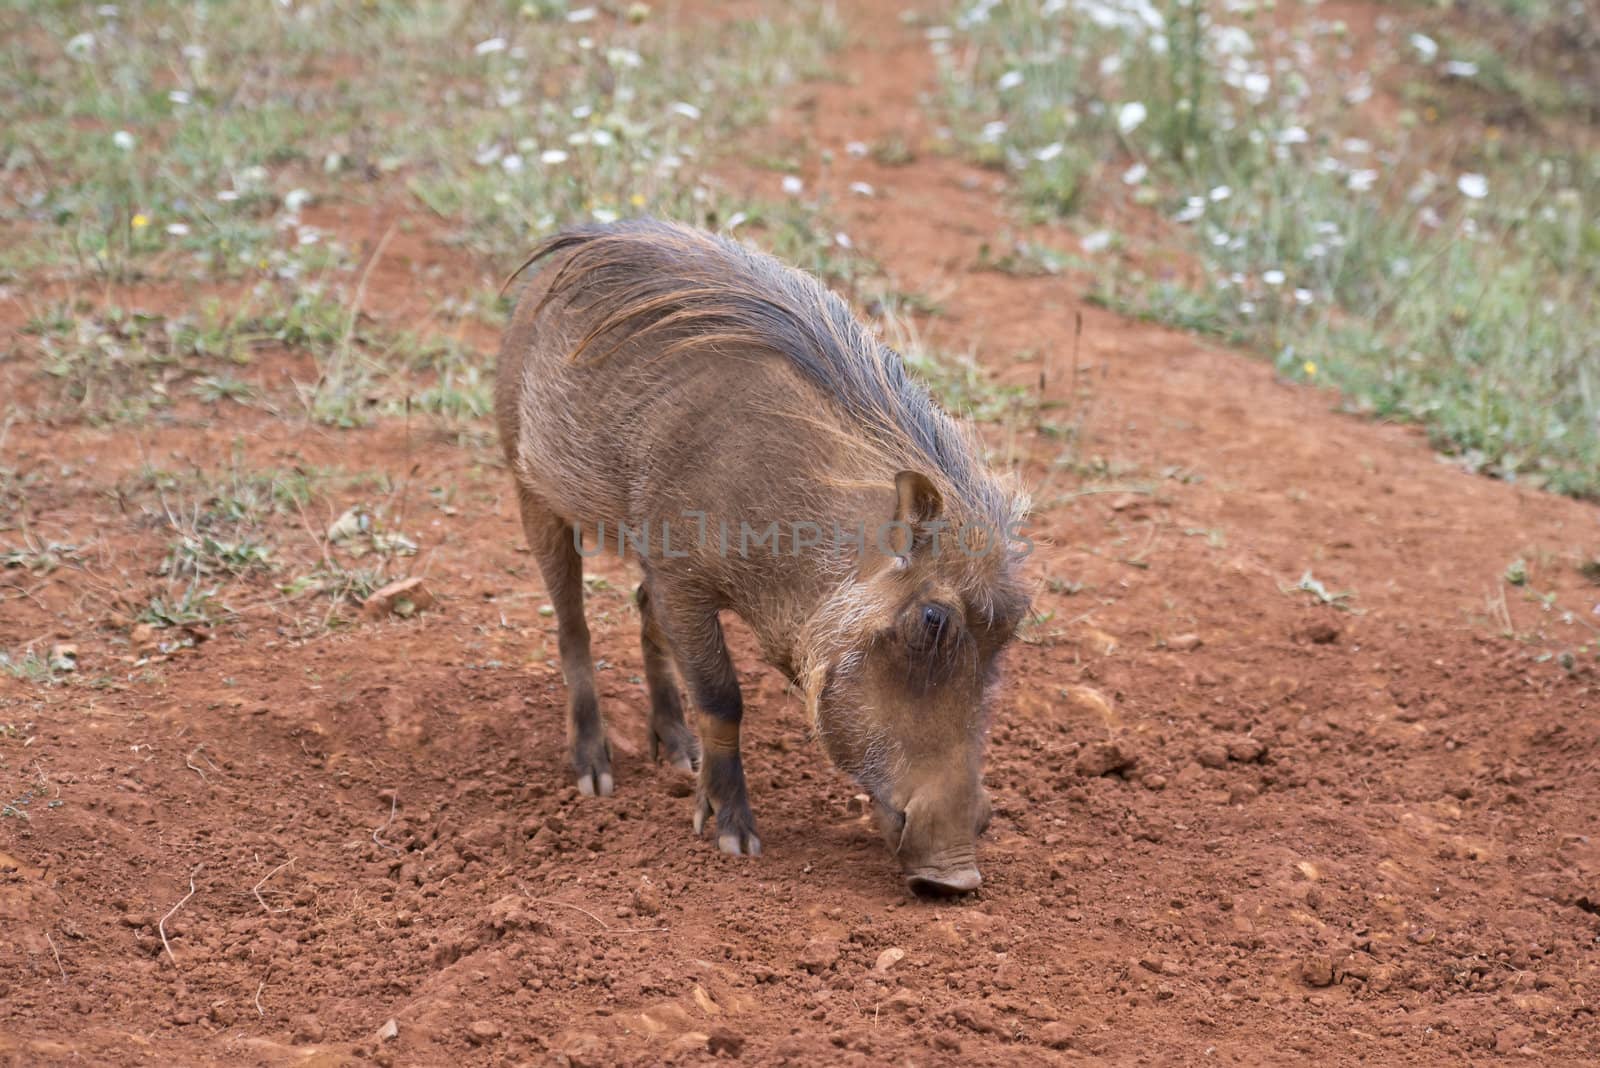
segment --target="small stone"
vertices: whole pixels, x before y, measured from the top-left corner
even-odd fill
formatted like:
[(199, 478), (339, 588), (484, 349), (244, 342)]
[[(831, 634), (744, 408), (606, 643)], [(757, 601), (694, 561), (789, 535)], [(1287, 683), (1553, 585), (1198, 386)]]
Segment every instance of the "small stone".
[(708, 1051), (715, 1056), (725, 1055), (731, 1058), (738, 1058), (742, 1052), (745, 1044), (743, 1036), (725, 1028), (716, 1028), (710, 1034), (706, 1043)]
[(306, 1014), (293, 1017), (291, 1021), (291, 1032), (294, 1041), (306, 1043), (320, 1043), (325, 1035), (325, 1029), (315, 1015)]
[(1068, 1049), (1073, 1043), (1073, 1028), (1070, 1024), (1060, 1021), (1047, 1023), (1040, 1028), (1039, 1035), (1040, 1042), (1047, 1047), (1054, 1049)]
[(1152, 791), (1159, 791), (1165, 788), (1167, 784), (1167, 780), (1164, 776), (1157, 773), (1150, 773), (1143, 775), (1140, 781), (1145, 788)]
[(381, 619), (391, 614), (406, 617), (431, 608), (436, 600), (425, 585), (423, 577), (417, 576), (392, 582), (371, 593), (362, 604), (362, 615), (369, 620)]
[(375, 1040), (381, 1042), (393, 1040), (397, 1038), (399, 1033), (397, 1019), (391, 1018), (383, 1025), (378, 1030), (374, 1036)]
[(153, 913), (131, 911), (123, 914), (119, 919), (122, 924), (131, 928), (140, 928), (154, 926), (157, 922)]
[(1334, 978), (1334, 971), (1332, 959), (1326, 955), (1317, 955), (1303, 960), (1300, 971), (1302, 980), (1309, 986), (1320, 988), (1332, 985)]
[(1246, 736), (1242, 736), (1228, 740), (1226, 747), (1228, 757), (1236, 762), (1247, 763), (1257, 762), (1265, 755), (1266, 749), (1265, 745), (1257, 739)]
[(1224, 768), (1228, 762), (1228, 751), (1225, 746), (1215, 743), (1210, 743), (1202, 746), (1196, 751), (1195, 758), (1202, 766), (1209, 768)]
[(662, 904), (659, 889), (646, 877), (642, 877), (632, 896), (632, 907), (639, 915), (651, 917), (658, 915), (661, 910)]
[(1530, 1028), (1524, 1025), (1514, 1024), (1497, 1032), (1495, 1036), (1495, 1052), (1503, 1055), (1513, 1053), (1528, 1045), (1532, 1041), (1534, 1034)]
[(1302, 632), (1305, 638), (1314, 644), (1330, 644), (1336, 642), (1341, 635), (1340, 628), (1330, 622), (1318, 621), (1307, 626)]
[(472, 1022), (467, 1029), (467, 1038), (475, 1045), (483, 1045), (499, 1037), (501, 1028), (494, 1022), (486, 1019), (481, 1019)]
[(1170, 638), (1167, 643), (1169, 647), (1178, 651), (1189, 652), (1199, 648), (1203, 644), (1203, 640), (1198, 634), (1187, 633)]
[(905, 951), (899, 947), (889, 947), (881, 952), (877, 958), (874, 966), (875, 970), (881, 973), (886, 973), (905, 957)]
[(800, 956), (799, 963), (804, 969), (813, 974), (817, 974), (828, 969), (840, 958), (841, 952), (838, 942), (832, 939), (820, 938), (809, 941)]
[(1127, 752), (1115, 741), (1090, 743), (1080, 751), (1075, 762), (1075, 771), (1081, 776), (1091, 778), (1120, 772), (1137, 764), (1137, 756)]

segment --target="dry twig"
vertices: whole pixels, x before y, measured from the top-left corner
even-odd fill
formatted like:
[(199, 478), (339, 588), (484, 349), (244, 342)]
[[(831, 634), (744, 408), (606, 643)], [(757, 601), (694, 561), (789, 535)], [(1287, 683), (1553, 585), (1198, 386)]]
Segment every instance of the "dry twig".
[(196, 865), (190, 876), (190, 891), (166, 913), (158, 923), (158, 930), (165, 950), (170, 959), (176, 964), (176, 959), (171, 949), (165, 929), (165, 923), (192, 898), (196, 890), (195, 877), (204, 865)]

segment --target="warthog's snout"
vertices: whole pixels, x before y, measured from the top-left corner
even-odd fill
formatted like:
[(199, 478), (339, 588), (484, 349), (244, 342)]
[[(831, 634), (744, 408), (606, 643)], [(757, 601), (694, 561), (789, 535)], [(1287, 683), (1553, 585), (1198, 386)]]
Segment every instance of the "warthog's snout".
[(940, 790), (934, 786), (915, 793), (902, 812), (884, 805), (885, 835), (901, 863), (909, 888), (921, 896), (949, 896), (972, 892), (981, 885), (982, 877), (976, 862), (976, 838), (987, 822), (989, 803), (982, 791), (965, 788)]
[(909, 873), (907, 879), (910, 889), (919, 896), (936, 897), (959, 895), (976, 890), (981, 884), (982, 878), (978, 868), (975, 865), (951, 870), (921, 871)]

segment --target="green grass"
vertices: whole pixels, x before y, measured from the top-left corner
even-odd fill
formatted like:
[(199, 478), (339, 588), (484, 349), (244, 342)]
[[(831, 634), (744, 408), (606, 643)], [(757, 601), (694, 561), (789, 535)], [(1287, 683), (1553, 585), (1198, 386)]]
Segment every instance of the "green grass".
[(648, 210), (687, 219), (705, 214), (702, 162), (721, 137), (764, 118), (776, 88), (819, 69), (839, 31), (828, 8), (695, 26), (692, 34), (655, 16), (619, 17), (612, 10), (549, 3), (337, 2), (289, 5), (234, 0), (198, 6), (167, 0), (108, 9), (23, 0), (0, 14), (0, 95), (8, 111), (0, 146), (6, 169), (0, 215), (38, 263), (109, 279), (184, 276), (208, 279), (301, 270), (308, 255), (336, 262), (348, 255), (303, 216), (324, 198), (405, 189), (475, 248), (509, 258), (561, 223)]
[[(182, 419), (183, 404), (253, 407), (334, 427), (356, 428), (384, 415), (414, 411), (480, 440), (488, 406), (488, 354), (420, 332), (397, 331), (366, 315), (368, 273), (393, 236), (418, 233), (462, 247), (479, 268), (454, 281), (435, 317), (469, 316), (499, 327), (508, 305), (483, 289), (487, 275), (499, 280), (540, 237), (574, 221), (651, 213), (757, 235), (839, 278), (828, 230), (797, 204), (761, 205), (720, 193), (707, 172), (728, 137), (763, 120), (784, 85), (819, 74), (841, 31), (830, 7), (774, 8), (755, 17), (679, 24), (647, 8), (501, 0), (468, 4), (358, 0), (292, 5), (229, 0), (197, 6), (172, 0), (115, 8), (21, 0), (0, 12), (0, 95), (8, 119), (0, 130), (0, 218), (11, 247), (0, 277), (35, 302), (27, 337), (15, 344), (47, 378), (43, 416), (100, 423)], [(376, 248), (351, 248), (318, 212), (351, 204), (398, 209), (402, 218)], [(163, 297), (148, 311), (112, 306), (103, 294), (145, 282), (199, 287), (179, 315)], [(289, 391), (266, 389), (253, 369), (262, 353), (305, 355)], [(68, 282), (75, 296), (42, 300), (29, 292), (44, 280)]]
[[(1433, 86), (1429, 114), (1403, 110), (1393, 128), (1370, 129), (1352, 89), (1344, 28), (1307, 10), (1289, 39), (1276, 38), (1242, 6), (1089, 0), (1045, 5), (1007, 1), (962, 4), (932, 40), (943, 59), (943, 105), (958, 149), (1010, 174), (1025, 217), (1089, 230), (1128, 211), (1156, 210), (1168, 218), (1166, 247), (1141, 247), (1104, 233), (1099, 255), (1049, 258), (1019, 246), (990, 256), (991, 267), (1032, 272), (1089, 264), (1096, 299), (1114, 308), (1256, 348), (1288, 376), (1338, 385), (1358, 411), (1426, 424), (1438, 447), (1473, 469), (1592, 498), (1600, 493), (1600, 132), (1573, 99), (1600, 85), (1567, 74), (1559, 99), (1545, 90), (1535, 52), (1489, 62), (1498, 37), (1486, 28), (1469, 53), (1462, 43), (1436, 41), (1432, 63), (1420, 61), (1405, 8), (1373, 50), (1375, 83)], [(1484, 97), (1544, 117), (1504, 129), (1480, 118)], [(1176, 246), (1186, 259), (1177, 268), (1148, 269)], [(1455, 102), (1471, 68), (1471, 97)]]

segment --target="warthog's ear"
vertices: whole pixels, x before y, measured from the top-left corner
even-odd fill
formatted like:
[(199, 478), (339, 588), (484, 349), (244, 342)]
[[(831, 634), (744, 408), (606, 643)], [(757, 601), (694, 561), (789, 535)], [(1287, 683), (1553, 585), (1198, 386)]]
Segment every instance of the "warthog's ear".
[[(928, 542), (927, 533), (920, 528), (937, 520), (943, 512), (943, 497), (927, 476), (917, 471), (901, 470), (895, 477), (897, 499), (894, 520), (896, 524), (904, 526), (896, 533), (896, 553), (902, 556), (910, 555), (913, 548)], [(904, 543), (906, 533), (911, 534), (911, 544)]]
[(896, 520), (910, 524), (926, 523), (937, 519), (943, 510), (943, 497), (927, 476), (917, 471), (901, 470), (895, 477), (897, 496)]

